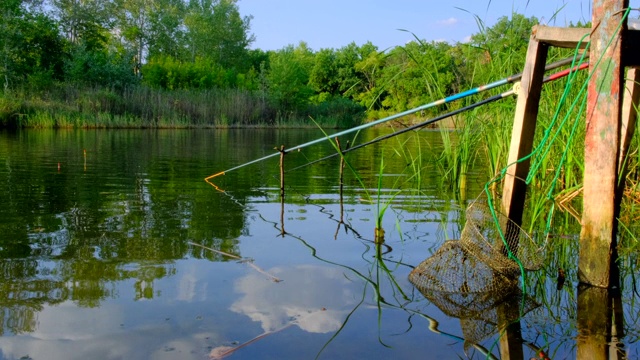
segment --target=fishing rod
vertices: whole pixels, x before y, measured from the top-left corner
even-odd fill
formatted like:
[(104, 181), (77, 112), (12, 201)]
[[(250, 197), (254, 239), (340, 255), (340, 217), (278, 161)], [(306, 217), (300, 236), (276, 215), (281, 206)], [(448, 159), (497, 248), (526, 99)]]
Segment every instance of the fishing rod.
[[(244, 167), (253, 164), (278, 156), (282, 154), (297, 150), (331, 139), (331, 138), (345, 135), (408, 115), (416, 112), (464, 98), (502, 85), (515, 82), (522, 78), (522, 72), (497, 81), (443, 98), (439, 100), (374, 121), (364, 124), (324, 137), (313, 140), (287, 149), (282, 149), (278, 152), (267, 155), (262, 157), (214, 174), (209, 176), (204, 179), (206, 182), (210, 179)], [(545, 66), (545, 70), (553, 69), (573, 62), (575, 58), (571, 57), (551, 63)]]
[[(335, 153), (294, 168), (287, 170), (287, 172), (293, 171), (340, 155), (390, 138), (407, 132), (421, 128), (444, 119), (489, 103), (505, 98), (514, 94), (516, 90), (512, 89), (510, 90), (456, 110), (446, 113), (425, 121), (377, 138), (361, 144), (353, 146), (344, 150), (339, 153)], [(588, 67), (588, 63), (583, 63), (581, 65), (552, 74), (544, 78), (542, 82), (550, 82), (566, 76), (572, 72), (584, 69)]]

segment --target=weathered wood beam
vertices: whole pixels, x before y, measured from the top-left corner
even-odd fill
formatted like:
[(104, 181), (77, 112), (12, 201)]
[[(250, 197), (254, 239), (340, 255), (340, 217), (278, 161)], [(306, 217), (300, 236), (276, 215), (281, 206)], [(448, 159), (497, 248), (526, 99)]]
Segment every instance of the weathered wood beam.
[(566, 48), (575, 48), (583, 37), (587, 35), (581, 44), (581, 48), (584, 48), (589, 40), (589, 35), (591, 31), (591, 28), (577, 28), (555, 27), (539, 25), (533, 27), (532, 33), (535, 39), (540, 42), (557, 47)]
[[(610, 272), (615, 242), (616, 225), (615, 220), (616, 198), (616, 185), (618, 156), (620, 145), (620, 130), (622, 95), (621, 91), (623, 83), (622, 46), (624, 30), (618, 32), (618, 26), (622, 19), (623, 11), (628, 5), (628, 0), (598, 0), (593, 3), (592, 21), (593, 29), (591, 36), (590, 59), (603, 59), (597, 65), (595, 61), (590, 61), (590, 72), (593, 74), (588, 86), (587, 115), (586, 124), (582, 230), (580, 242), (578, 273), (580, 282), (600, 287), (610, 287)], [(615, 40), (608, 45), (611, 38)]]
[(548, 51), (548, 46), (538, 41), (532, 36), (529, 43), (526, 60), (518, 96), (510, 145), (510, 149), (507, 163), (511, 164), (507, 170), (503, 186), (502, 209), (505, 215), (517, 224), (521, 224), (527, 185), (525, 181), (528, 175), (530, 164), (529, 160), (518, 162), (516, 161), (531, 153), (535, 131), (544, 74), (545, 63)]
[(624, 176), (626, 172), (625, 165), (629, 147), (636, 128), (636, 123), (638, 114), (637, 107), (640, 106), (640, 69), (634, 68), (630, 68), (627, 72), (622, 107), (622, 113), (620, 143), (620, 148), (618, 164), (618, 174), (623, 177), (619, 184), (624, 188)]
[[(521, 162), (516, 161), (531, 153), (532, 149), (542, 87), (548, 50), (548, 46), (535, 40), (532, 35), (527, 50), (526, 61), (521, 80), (518, 96), (508, 159), (508, 164), (512, 164), (507, 170), (503, 185), (502, 212), (514, 223), (509, 223), (504, 230), (508, 238), (510, 233), (520, 231), (518, 227), (510, 224), (521, 225), (527, 186), (526, 181), (531, 163), (528, 159)], [(500, 345), (501, 359), (523, 359), (522, 338), (520, 321), (514, 322), (509, 320), (508, 310), (502, 306), (498, 310), (498, 324), (503, 330), (499, 339)]]
[[(575, 48), (580, 43), (580, 48), (584, 49), (587, 43), (590, 39), (591, 28), (573, 28), (555, 27), (540, 25), (535, 25), (532, 31), (534, 38), (538, 41), (553, 46), (563, 48)], [(640, 58), (637, 54), (637, 51), (640, 47), (640, 30), (629, 30), (625, 36), (623, 55), (622, 56), (624, 66), (640, 66)], [(583, 38), (584, 35), (589, 35)]]
[[(635, 131), (638, 113), (638, 106), (640, 106), (640, 69), (630, 68), (627, 72), (622, 105), (622, 113), (620, 131), (620, 147), (618, 156), (616, 193), (617, 201), (614, 216), (620, 218), (620, 204), (623, 197), (626, 184), (626, 178), (628, 173), (627, 158), (629, 147)], [(613, 256), (617, 257), (616, 252)]]

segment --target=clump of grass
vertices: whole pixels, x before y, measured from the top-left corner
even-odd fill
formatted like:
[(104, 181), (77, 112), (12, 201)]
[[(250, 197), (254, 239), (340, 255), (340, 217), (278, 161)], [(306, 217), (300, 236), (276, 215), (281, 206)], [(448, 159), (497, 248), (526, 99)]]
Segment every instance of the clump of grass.
[(17, 127), (19, 124), (20, 113), (21, 108), (20, 104), (17, 100), (12, 98), (8, 96), (0, 96), (0, 127)]
[(54, 117), (50, 113), (46, 111), (37, 111), (29, 116), (26, 116), (22, 121), (20, 125), (24, 127), (34, 128), (38, 129), (43, 128), (52, 128), (56, 126), (56, 121)]
[(442, 144), (442, 149), (436, 160), (437, 168), (440, 173), (440, 178), (443, 185), (448, 185), (448, 187), (458, 191), (462, 194), (466, 193), (467, 185), (467, 177), (476, 159), (476, 154), (478, 150), (480, 135), (483, 131), (478, 131), (471, 126), (469, 121), (464, 121), (460, 119), (454, 119), (454, 129), (439, 125), (439, 132), (441, 136)]

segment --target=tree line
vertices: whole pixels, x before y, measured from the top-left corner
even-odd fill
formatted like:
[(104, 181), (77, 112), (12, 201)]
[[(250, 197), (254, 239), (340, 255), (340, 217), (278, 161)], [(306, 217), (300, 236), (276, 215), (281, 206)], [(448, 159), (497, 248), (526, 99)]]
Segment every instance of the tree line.
[(241, 16), (236, 0), (4, 0), (0, 5), (0, 74), (3, 92), (0, 98), (0, 126), (157, 126), (312, 125), (311, 117), (326, 126), (344, 127), (408, 109), (521, 71), (531, 29), (538, 19), (517, 14), (501, 18), (492, 27), (481, 26), (468, 42), (455, 44), (423, 40), (416, 36), (414, 41), (383, 51), (370, 42), (360, 45), (353, 42), (339, 49), (327, 48), (315, 51), (302, 42), (271, 51), (250, 48), (255, 36), (251, 32), (251, 16)]

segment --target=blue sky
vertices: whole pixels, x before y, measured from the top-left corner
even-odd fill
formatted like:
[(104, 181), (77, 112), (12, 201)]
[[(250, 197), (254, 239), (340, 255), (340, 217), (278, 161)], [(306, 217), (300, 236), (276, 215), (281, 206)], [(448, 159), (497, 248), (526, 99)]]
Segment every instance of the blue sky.
[[(579, 20), (590, 21), (592, 0), (529, 0), (527, 6), (527, 0), (346, 0), (239, 0), (238, 4), (241, 15), (252, 15), (251, 31), (257, 39), (250, 47), (265, 50), (278, 50), (290, 44), (296, 45), (303, 40), (314, 50), (325, 48), (340, 48), (352, 42), (361, 45), (370, 41), (381, 50), (401, 45), (413, 39), (411, 34), (397, 29), (405, 29), (428, 41), (448, 41), (452, 43), (462, 41), (479, 31), (474, 14), (490, 27), (498, 18), (516, 12), (529, 16), (535, 16), (547, 25), (562, 26)], [(631, 6), (639, 5), (640, 0), (631, 0)], [(559, 8), (558, 16), (552, 18)]]

